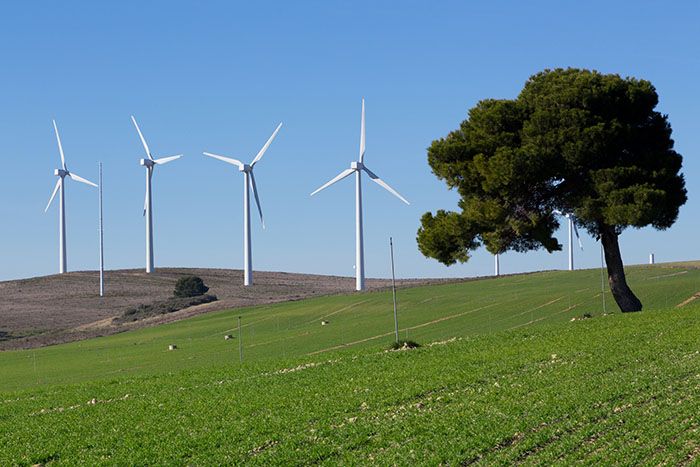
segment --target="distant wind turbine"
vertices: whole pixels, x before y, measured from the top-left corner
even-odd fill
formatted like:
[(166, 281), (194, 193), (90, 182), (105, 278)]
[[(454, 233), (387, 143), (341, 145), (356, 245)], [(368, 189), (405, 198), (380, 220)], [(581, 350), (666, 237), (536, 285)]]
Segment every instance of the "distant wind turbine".
[(151, 274), (154, 270), (153, 230), (152, 188), (152, 178), (154, 169), (156, 165), (163, 165), (180, 158), (183, 155), (178, 155), (154, 159), (134, 116), (130, 116), (137, 131), (148, 158), (140, 160), (140, 165), (146, 167), (146, 190), (143, 215), (146, 217), (146, 272)]
[(54, 174), (59, 177), (45, 210), (46, 213), (58, 191), (60, 190), (59, 203), (59, 271), (63, 275), (67, 270), (66, 235), (65, 214), (65, 178), (66, 176), (78, 182), (84, 183), (96, 187), (98, 186), (90, 181), (81, 177), (76, 174), (69, 171), (67, 167), (61, 141), (55, 120), (53, 120), (53, 124), (58, 145), (61, 161), (61, 169), (55, 169)]
[(575, 223), (575, 219), (573, 214), (569, 213), (565, 214), (558, 210), (554, 210), (553, 213), (566, 217), (568, 224), (568, 270), (574, 270), (574, 258), (573, 235), (575, 234), (578, 241), (579, 246), (582, 251), (583, 247), (578, 230)]
[(264, 220), (254, 175), (253, 171), (254, 167), (261, 159), (266, 152), (282, 126), (281, 122), (254, 158), (250, 164), (245, 164), (239, 160), (207, 152), (202, 153), (205, 155), (233, 165), (237, 166), (244, 176), (244, 190), (243, 205), (244, 227), (244, 286), (249, 286), (253, 284), (251, 235), (250, 218), (250, 189), (251, 183), (263, 230), (265, 227)]
[(370, 170), (364, 165), (363, 161), (365, 153), (365, 103), (363, 98), (362, 101), (361, 128), (360, 143), (359, 160), (351, 163), (350, 168), (343, 171), (334, 178), (310, 194), (312, 196), (333, 184), (354, 173), (356, 177), (356, 265), (355, 269), (356, 273), (356, 291), (362, 291), (365, 287), (363, 233), (362, 206), (361, 177), (362, 171), (366, 172), (372, 181), (373, 181), (407, 204), (410, 204), (407, 200)]

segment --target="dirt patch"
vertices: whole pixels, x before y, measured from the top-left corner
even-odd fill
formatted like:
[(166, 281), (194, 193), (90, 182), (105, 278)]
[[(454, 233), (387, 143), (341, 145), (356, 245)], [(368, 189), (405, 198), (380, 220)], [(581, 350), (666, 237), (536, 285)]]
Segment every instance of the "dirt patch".
[(650, 280), (663, 278), (674, 277), (680, 275), (686, 274), (689, 272), (686, 270), (678, 272), (669, 274), (667, 274), (649, 277), (647, 280)]
[[(150, 275), (140, 270), (105, 271), (105, 297), (100, 298), (98, 294), (99, 275), (96, 271), (78, 272), (11, 281), (0, 282), (0, 323), (1, 327), (0, 350), (38, 347), (116, 333), (131, 329), (174, 321), (209, 312), (255, 305), (268, 304), (333, 294), (352, 293), (354, 289), (354, 278), (274, 272), (256, 272), (254, 287), (243, 287), (243, 272), (239, 270), (179, 268), (163, 268)], [(210, 288), (209, 292), (220, 298), (215, 302), (196, 306), (132, 323), (115, 324), (110, 321), (130, 309), (166, 300), (171, 297), (177, 279), (186, 275), (200, 276)], [(466, 279), (405, 279), (396, 282), (401, 287), (462, 281)], [(381, 279), (368, 279), (366, 283), (368, 291), (384, 289), (390, 286), (390, 281)]]
[(681, 308), (685, 306), (699, 298), (700, 298), (700, 292), (696, 292), (696, 293), (692, 295), (692, 296), (680, 303), (676, 305), (676, 308)]

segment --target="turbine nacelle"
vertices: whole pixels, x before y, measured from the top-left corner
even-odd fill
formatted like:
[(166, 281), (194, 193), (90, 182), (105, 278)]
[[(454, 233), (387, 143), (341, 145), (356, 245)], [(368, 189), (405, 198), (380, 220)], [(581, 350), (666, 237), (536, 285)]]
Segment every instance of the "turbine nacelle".
[(54, 171), (54, 175), (62, 178), (68, 175), (70, 173), (66, 170), (60, 169), (55, 169)]
[(350, 167), (351, 169), (356, 170), (361, 170), (364, 168), (364, 164), (362, 162), (356, 161), (355, 162), (351, 162)]
[(241, 172), (248, 173), (252, 172), (253, 168), (251, 165), (242, 163), (244, 164), (239, 165), (239, 171)]
[(149, 168), (155, 166), (155, 164), (154, 160), (150, 159), (140, 159), (140, 165)]

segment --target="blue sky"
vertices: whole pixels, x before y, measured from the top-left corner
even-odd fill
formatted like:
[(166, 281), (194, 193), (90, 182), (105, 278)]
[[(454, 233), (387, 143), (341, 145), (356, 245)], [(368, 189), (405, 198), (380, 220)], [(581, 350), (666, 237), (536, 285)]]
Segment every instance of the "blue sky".
[[(357, 157), (361, 97), (367, 99), (367, 165), (412, 202), (408, 207), (374, 184), (365, 183), (365, 235), (367, 276), (388, 276), (388, 236), (394, 236), (399, 277), (486, 275), (493, 271), (492, 257), (482, 249), (467, 264), (446, 267), (419, 254), (414, 238), (423, 212), (455, 208), (457, 197), (432, 175), (426, 161), (426, 146), (456, 127), (478, 99), (515, 97), (530, 74), (551, 67), (584, 67), (652, 80), (660, 95), (660, 111), (669, 114), (677, 149), (683, 156), (689, 199), (674, 227), (662, 233), (648, 229), (626, 231), (620, 240), (625, 263), (642, 263), (653, 250), (658, 261), (697, 259), (699, 148), (700, 2), (377, 2), (64, 2), (4, 3), (0, 23), (2, 67), (0, 73), (0, 154), (4, 172), (0, 190), (0, 280), (56, 273), (58, 266), (57, 205), (44, 214), (59, 158), (50, 119), (57, 119), (70, 170), (95, 181), (98, 160), (104, 163), (106, 266), (110, 268), (144, 267), (144, 169), (137, 164), (144, 153), (128, 116), (135, 114), (153, 152), (161, 156), (184, 153), (184, 158), (157, 170), (154, 179), (155, 246), (156, 266), (242, 267), (242, 177), (233, 167), (201, 156), (203, 150), (251, 160), (280, 120), (285, 126), (255, 171), (268, 229), (253, 221), (254, 269), (346, 275), (354, 275), (354, 186), (349, 178), (310, 199), (309, 193), (346, 167)], [(67, 194), (69, 270), (97, 269), (97, 191), (84, 185), (69, 183)], [(566, 253), (504, 254), (500, 269), (505, 273), (566, 267)], [(600, 264), (598, 244), (584, 235), (584, 252), (577, 251), (576, 265), (592, 268)]]

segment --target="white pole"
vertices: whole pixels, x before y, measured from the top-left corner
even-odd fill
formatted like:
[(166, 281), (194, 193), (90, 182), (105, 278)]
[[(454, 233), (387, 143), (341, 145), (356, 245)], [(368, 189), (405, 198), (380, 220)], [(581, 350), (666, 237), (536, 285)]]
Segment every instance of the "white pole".
[(573, 244), (573, 220), (571, 216), (567, 216), (568, 218), (568, 241), (569, 243), (568, 248), (569, 258), (568, 267), (569, 271), (575, 270), (574, 269)]
[(243, 356), (242, 337), (241, 322), (241, 318), (239, 315), (238, 320), (238, 327), (239, 347), (239, 361), (242, 362), (243, 360)]
[(651, 265), (655, 264), (655, 260), (654, 253), (650, 253), (649, 258), (649, 264)]
[(104, 258), (103, 235), (103, 197), (102, 164), (100, 161), (99, 166), (99, 269), (100, 267), (99, 276), (99, 289), (100, 297), (104, 297)]
[(152, 166), (147, 166), (146, 181), (146, 197), (147, 201), (146, 210), (146, 272), (150, 273), (154, 272), (153, 236), (153, 224), (152, 193), (151, 189), (153, 168)]
[(249, 286), (253, 284), (252, 269), (252, 259), (250, 227), (250, 199), (249, 194), (250, 176), (248, 172), (244, 170), (244, 252), (244, 286)]
[(499, 255), (498, 253), (494, 255), (495, 276), (500, 276), (500, 268)]
[(62, 274), (67, 272), (66, 236), (65, 215), (65, 177), (61, 174), (60, 193), (59, 228), (59, 272)]
[(356, 171), (356, 291), (362, 291), (365, 287), (364, 262), (363, 241), (362, 206), (361, 177), (361, 171), (358, 167)]
[(390, 251), (391, 261), (392, 283), (393, 305), (394, 316), (395, 332), (395, 340), (398, 345), (399, 339), (399, 331), (397, 313), (397, 303), (396, 294), (395, 275), (394, 263), (393, 246), (393, 241), (391, 236), (390, 239)]

